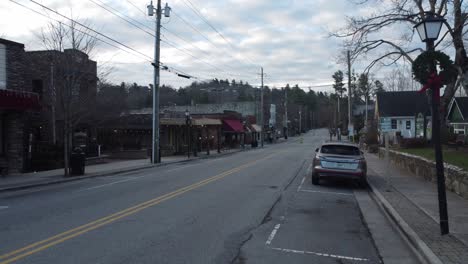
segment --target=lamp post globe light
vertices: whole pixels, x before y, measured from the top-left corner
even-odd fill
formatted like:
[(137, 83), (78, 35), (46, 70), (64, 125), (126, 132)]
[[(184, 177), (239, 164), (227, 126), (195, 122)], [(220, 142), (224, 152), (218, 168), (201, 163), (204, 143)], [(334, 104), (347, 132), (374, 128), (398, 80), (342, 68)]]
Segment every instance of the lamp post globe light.
[(154, 69), (153, 104), (153, 109), (152, 114), (153, 118), (152, 123), (152, 148), (151, 163), (160, 163), (160, 145), (159, 112), (159, 95), (160, 73), (160, 39), (161, 17), (163, 13), (165, 17), (169, 17), (171, 8), (166, 4), (163, 11), (161, 5), (161, 0), (157, 0), (157, 4), (155, 9), (152, 0), (147, 7), (148, 16), (154, 16), (156, 13), (155, 30), (156, 32), (155, 37), (154, 60), (152, 64)]
[[(449, 229), (447, 205), (444, 170), (442, 150), (441, 148), (440, 129), (440, 117), (439, 98), (435, 98), (440, 94), (429, 89), (429, 96), (431, 104), (432, 120), (432, 142), (434, 147), (436, 166), (437, 183), (438, 191), (439, 213), (441, 234), (444, 235), (449, 233)], [(445, 22), (444, 18), (433, 13), (426, 12), (425, 15), (415, 27), (421, 39), (421, 41), (426, 43), (426, 51), (435, 51), (434, 42), (439, 36), (442, 26)], [(431, 73), (437, 73), (437, 67), (434, 62), (430, 67)]]
[(415, 25), (415, 27), (420, 37), (423, 42), (435, 41), (438, 37), (440, 33), (442, 26), (445, 21), (445, 19), (432, 13), (425, 13), (426, 15), (419, 23)]

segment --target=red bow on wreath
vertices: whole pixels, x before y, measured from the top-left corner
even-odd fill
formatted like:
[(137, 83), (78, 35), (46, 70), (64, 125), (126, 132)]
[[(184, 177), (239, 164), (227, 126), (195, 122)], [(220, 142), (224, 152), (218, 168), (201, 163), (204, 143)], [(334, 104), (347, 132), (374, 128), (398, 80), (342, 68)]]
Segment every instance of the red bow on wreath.
[(443, 84), (442, 85), (442, 80), (441, 76), (437, 75), (437, 73), (432, 73), (430, 76), (429, 80), (427, 82), (422, 88), (422, 89), (417, 92), (421, 93), (425, 92), (428, 89), (432, 89), (433, 93), (433, 99), (434, 97), (437, 101), (438, 103), (440, 100), (440, 88), (442, 88)]

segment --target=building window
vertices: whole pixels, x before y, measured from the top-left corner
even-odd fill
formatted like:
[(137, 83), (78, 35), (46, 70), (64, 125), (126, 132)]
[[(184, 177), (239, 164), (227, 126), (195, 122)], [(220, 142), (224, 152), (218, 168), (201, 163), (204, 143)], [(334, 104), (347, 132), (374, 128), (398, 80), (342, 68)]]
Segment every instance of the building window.
[(407, 120), (409, 121), (406, 121), (406, 129), (409, 130), (411, 129), (411, 121)]
[(43, 81), (41, 80), (32, 80), (32, 90), (33, 92), (38, 94), (41, 99), (42, 99), (43, 91)]
[(397, 129), (397, 120), (395, 119), (391, 119), (391, 129)]
[(6, 47), (4, 44), (0, 44), (0, 89), (6, 89), (7, 80), (6, 67)]

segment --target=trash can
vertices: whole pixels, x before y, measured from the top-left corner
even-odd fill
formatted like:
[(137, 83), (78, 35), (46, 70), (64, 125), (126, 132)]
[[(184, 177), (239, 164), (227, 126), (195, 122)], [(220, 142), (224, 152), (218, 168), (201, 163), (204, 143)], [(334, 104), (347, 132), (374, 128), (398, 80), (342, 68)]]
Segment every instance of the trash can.
[(85, 154), (81, 148), (75, 148), (72, 152), (70, 158), (70, 163), (71, 175), (84, 175), (85, 171)]

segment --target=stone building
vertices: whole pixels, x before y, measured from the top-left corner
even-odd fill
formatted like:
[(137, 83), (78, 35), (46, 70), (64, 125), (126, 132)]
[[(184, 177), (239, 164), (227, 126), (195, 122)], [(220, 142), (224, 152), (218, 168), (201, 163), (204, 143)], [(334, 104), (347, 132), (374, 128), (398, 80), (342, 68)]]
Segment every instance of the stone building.
[(31, 129), (30, 122), (35, 112), (39, 111), (40, 105), (38, 94), (32, 92), (32, 87), (28, 75), (26, 57), (23, 44), (3, 39), (0, 38), (0, 169), (3, 174), (7, 173), (10, 174), (22, 172), (26, 170), (31, 153), (30, 134)]

